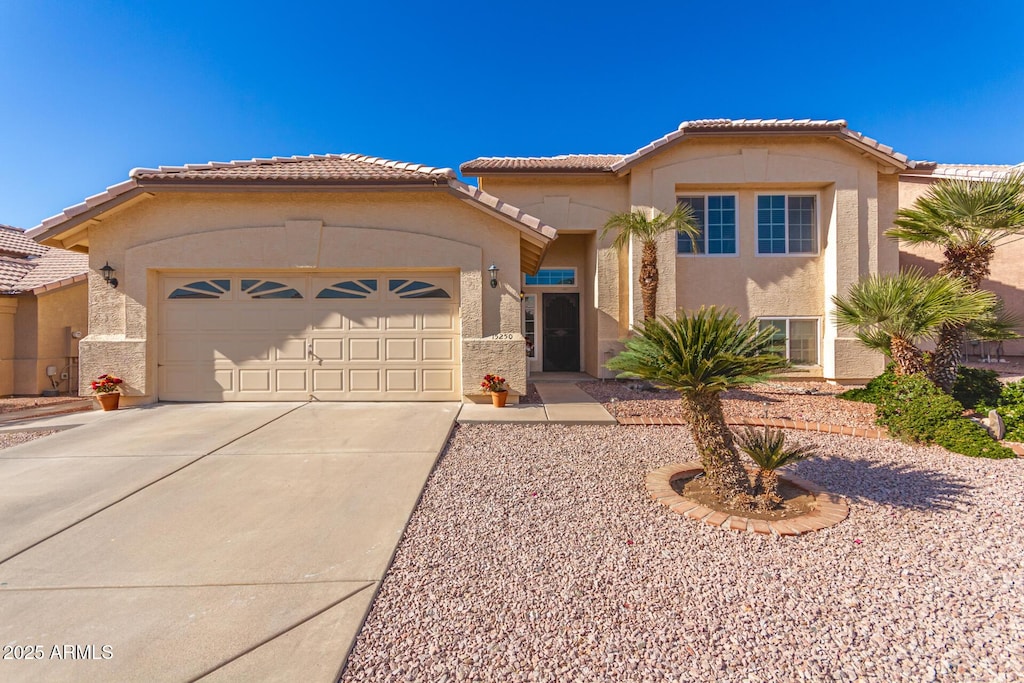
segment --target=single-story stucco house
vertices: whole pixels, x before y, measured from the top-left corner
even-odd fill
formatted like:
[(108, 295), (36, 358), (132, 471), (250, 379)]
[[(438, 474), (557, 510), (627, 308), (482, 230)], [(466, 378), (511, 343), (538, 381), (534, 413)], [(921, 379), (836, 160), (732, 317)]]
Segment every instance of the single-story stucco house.
[(88, 256), (40, 244), (32, 240), (21, 229), (0, 224), (0, 396), (21, 395), (38, 395), (44, 392), (77, 393), (79, 386), (78, 359), (78, 341), (87, 333), (87, 291)]
[(884, 360), (831, 323), (830, 298), (867, 274), (896, 271), (901, 260), (898, 245), (884, 236), (901, 202), (901, 178), (918, 167), (904, 155), (849, 128), (844, 120), (692, 120), (631, 154), (473, 159), (460, 168), (480, 186), (466, 185), (450, 170), (351, 154), (279, 158), (133, 170), (128, 179), (42, 223), (29, 233), (43, 244), (89, 252), (89, 336), (81, 341), (82, 386), (103, 371), (123, 375), (129, 404), (171, 400), (459, 400), (477, 393), (484, 373), (501, 373), (520, 394), (532, 374), (570, 371), (610, 378), (604, 365), (642, 313), (637, 277), (640, 249), (617, 253), (601, 229), (611, 215), (641, 207), (668, 211), (682, 201), (695, 211), (703, 230), (697, 242), (665, 235), (659, 251), (659, 313), (718, 303), (780, 331), (797, 377), (856, 383), (881, 373)]

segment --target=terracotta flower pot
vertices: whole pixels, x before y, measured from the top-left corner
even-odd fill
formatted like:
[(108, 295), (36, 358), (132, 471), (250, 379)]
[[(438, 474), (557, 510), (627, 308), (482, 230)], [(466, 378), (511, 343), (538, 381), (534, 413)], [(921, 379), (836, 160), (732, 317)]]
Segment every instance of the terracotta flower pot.
[(502, 391), (491, 391), (492, 402), (493, 406), (500, 408), (505, 407), (508, 395), (507, 389)]
[(97, 394), (96, 397), (101, 405), (103, 411), (108, 411), (117, 410), (119, 406), (120, 392), (111, 392), (107, 393)]

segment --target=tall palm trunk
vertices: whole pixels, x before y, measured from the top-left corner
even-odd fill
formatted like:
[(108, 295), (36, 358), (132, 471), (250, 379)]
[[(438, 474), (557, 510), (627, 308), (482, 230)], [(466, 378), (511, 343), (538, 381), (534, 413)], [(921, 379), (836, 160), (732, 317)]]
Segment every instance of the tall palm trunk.
[(655, 242), (651, 241), (643, 244), (640, 274), (639, 279), (645, 320), (650, 320), (656, 317), (656, 300), (659, 277), (657, 266), (657, 251)]
[[(949, 246), (944, 251), (945, 261), (938, 272), (947, 276), (964, 278), (972, 290), (979, 290), (981, 281), (990, 273), (990, 264), (996, 249), (990, 245), (971, 244), (960, 246)], [(928, 375), (932, 381), (946, 392), (950, 394), (956, 380), (958, 368), (962, 363), (962, 352), (965, 339), (965, 326), (947, 324), (942, 326)]]
[(737, 505), (749, 503), (751, 493), (749, 479), (734, 445), (732, 432), (727, 426), (719, 396), (715, 393), (694, 393), (681, 396), (681, 400), (684, 417), (691, 427), (692, 436), (699, 453), (707, 482), (721, 500)]

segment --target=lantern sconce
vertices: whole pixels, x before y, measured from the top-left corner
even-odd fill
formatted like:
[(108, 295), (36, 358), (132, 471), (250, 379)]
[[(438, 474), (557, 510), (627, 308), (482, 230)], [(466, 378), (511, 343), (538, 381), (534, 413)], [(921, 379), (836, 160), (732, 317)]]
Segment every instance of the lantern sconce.
[(500, 269), (492, 262), (490, 266), (487, 270), (490, 276), (490, 288), (496, 288), (498, 283), (497, 276)]
[(110, 266), (109, 262), (106, 262), (105, 266), (100, 269), (102, 275), (105, 282), (115, 289), (118, 287), (118, 280), (113, 276), (116, 271), (113, 267)]

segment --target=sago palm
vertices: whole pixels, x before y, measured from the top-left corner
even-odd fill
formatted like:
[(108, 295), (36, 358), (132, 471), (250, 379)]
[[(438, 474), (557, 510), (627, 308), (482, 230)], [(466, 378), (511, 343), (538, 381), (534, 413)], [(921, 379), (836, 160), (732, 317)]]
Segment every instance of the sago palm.
[(608, 362), (607, 367), (629, 377), (645, 379), (661, 387), (673, 389), (680, 395), (683, 414), (690, 427), (709, 485), (724, 502), (741, 504), (749, 500), (750, 488), (748, 479), (724, 416), (719, 394), (729, 388), (761, 381), (766, 375), (789, 366), (786, 360), (773, 353), (775, 328), (759, 329), (756, 321), (741, 323), (736, 313), (711, 306), (690, 314), (681, 311), (675, 319), (663, 316), (646, 321), (637, 328), (636, 335), (625, 341), (625, 350)]
[[(964, 279), (972, 289), (978, 289), (982, 280), (989, 275), (991, 262), (997, 246), (1007, 240), (1019, 238), (1024, 232), (1024, 171), (996, 180), (947, 180), (939, 182), (911, 206), (898, 211), (895, 227), (887, 231), (888, 236), (909, 244), (932, 244), (942, 249), (944, 261), (940, 267), (940, 273)], [(944, 325), (936, 345), (934, 380), (947, 392), (951, 390), (961, 358), (964, 335), (964, 324), (951, 322)]]
[(973, 289), (962, 279), (941, 275), (928, 277), (919, 269), (909, 269), (901, 273), (870, 276), (851, 286), (845, 296), (833, 296), (832, 301), (836, 308), (835, 316), (839, 327), (853, 329), (855, 336), (867, 347), (881, 351), (892, 358), (898, 375), (927, 372), (931, 369), (918, 345), (922, 342), (935, 337), (944, 324), (963, 325), (986, 315), (995, 305), (995, 297), (991, 293)]
[(612, 215), (605, 224), (602, 233), (602, 239), (611, 230), (619, 231), (612, 246), (620, 250), (628, 248), (634, 238), (642, 243), (641, 265), (639, 279), (645, 321), (654, 318), (656, 314), (656, 300), (659, 278), (657, 263), (657, 238), (662, 234), (668, 232), (681, 232), (693, 238), (699, 236), (696, 220), (690, 207), (685, 205), (677, 205), (673, 211), (666, 214), (655, 209), (637, 208), (629, 212)]
[(786, 446), (784, 432), (765, 426), (762, 431), (747, 427), (737, 437), (738, 447), (751, 458), (759, 468), (755, 478), (755, 492), (759, 505), (766, 510), (775, 507), (782, 501), (778, 491), (778, 477), (777, 470), (783, 467), (815, 455), (813, 447), (808, 445)]

